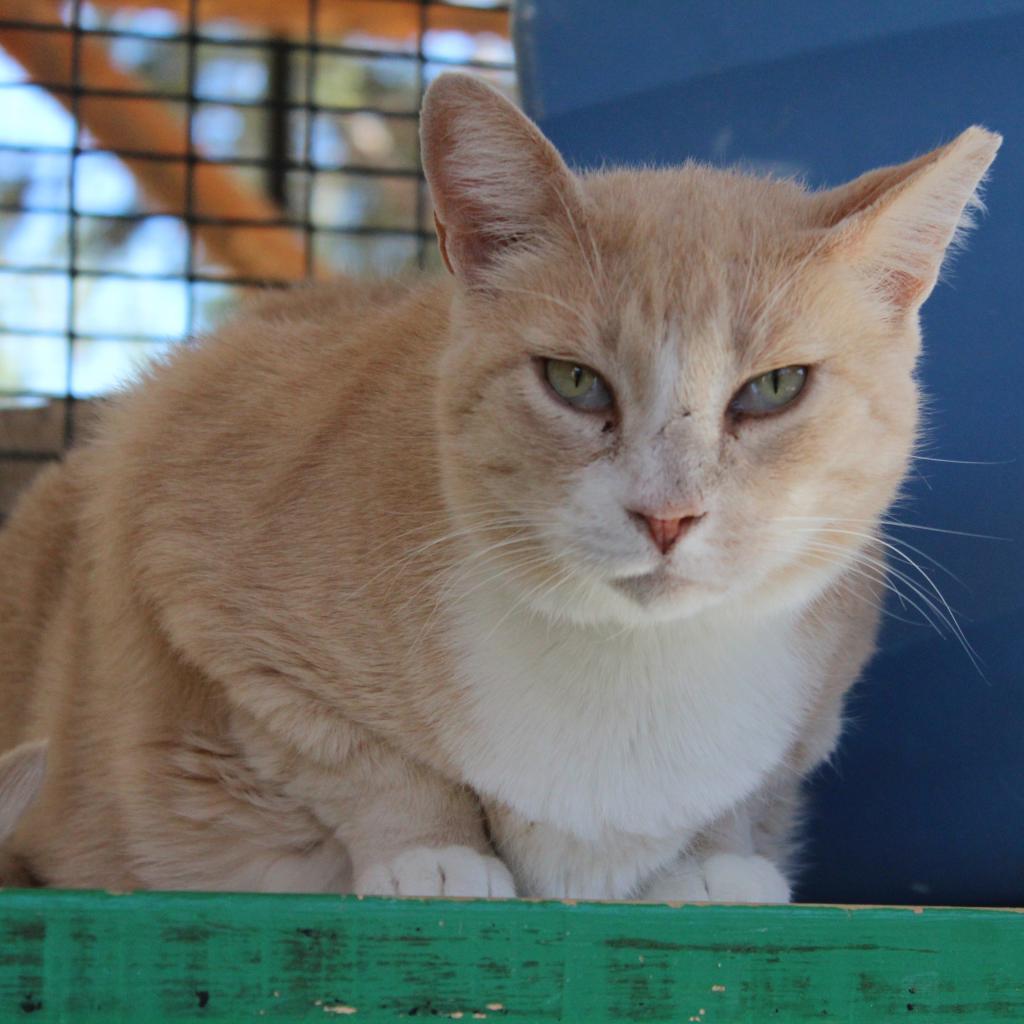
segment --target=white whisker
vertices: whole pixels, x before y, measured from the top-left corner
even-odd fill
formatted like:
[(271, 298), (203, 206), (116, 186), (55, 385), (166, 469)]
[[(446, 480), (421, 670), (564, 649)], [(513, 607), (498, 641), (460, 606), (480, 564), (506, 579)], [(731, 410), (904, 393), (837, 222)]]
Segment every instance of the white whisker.
[[(885, 577), (883, 583), (903, 600), (915, 604), (908, 596), (892, 586), (890, 577), (894, 578), (908, 588), (950, 632), (958, 641), (980, 675), (984, 678), (980, 657), (967, 638), (956, 614), (937, 585), (927, 572), (903, 552), (898, 552), (922, 578), (934, 594), (934, 598), (928, 593), (909, 575), (881, 559), (869, 555), (864, 551), (828, 543), (820, 539), (821, 535), (831, 532), (827, 527), (815, 532), (820, 536), (807, 542), (807, 547), (817, 551), (836, 555), (861, 567), (870, 566)], [(916, 605), (919, 614), (924, 615), (923, 609)]]
[(775, 522), (803, 521), (808, 522), (846, 522), (872, 524), (904, 529), (912, 529), (949, 535), (978, 539), (1008, 542), (1012, 542), (1013, 538), (962, 531), (917, 524), (907, 523), (884, 515), (876, 518), (863, 518), (828, 516), (790, 516), (776, 517)]
[(1015, 463), (1016, 459), (998, 460), (966, 460), (942, 458), (915, 454), (910, 456), (912, 460), (919, 461), (923, 461), (961, 465), (986, 466), (993, 466), (1010, 465)]

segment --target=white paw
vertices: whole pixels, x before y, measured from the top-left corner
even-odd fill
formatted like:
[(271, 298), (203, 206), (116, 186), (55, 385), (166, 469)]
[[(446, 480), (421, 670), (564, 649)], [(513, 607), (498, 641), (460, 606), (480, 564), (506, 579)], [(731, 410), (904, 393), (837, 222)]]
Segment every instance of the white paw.
[(788, 903), (790, 899), (790, 889), (788, 883), (776, 867), (766, 858), (759, 856), (744, 856), (727, 853), (711, 855), (703, 864), (703, 871), (710, 900), (715, 902), (738, 903)]
[(404, 851), (389, 862), (369, 865), (356, 879), (355, 890), (360, 895), (440, 897), (483, 897), (510, 898), (515, 896), (514, 882), (506, 866), (495, 857), (483, 855), (466, 846), (450, 846), (441, 848), (415, 847)]
[(702, 862), (688, 859), (681, 861), (668, 873), (654, 880), (643, 894), (643, 899), (658, 901), (688, 901), (728, 903), (788, 903), (791, 897), (789, 884), (776, 867), (766, 858), (756, 855), (750, 856), (728, 853), (717, 853)]
[(656, 901), (705, 902), (710, 899), (701, 864), (695, 860), (684, 859), (669, 870), (655, 879), (641, 895), (644, 900)]

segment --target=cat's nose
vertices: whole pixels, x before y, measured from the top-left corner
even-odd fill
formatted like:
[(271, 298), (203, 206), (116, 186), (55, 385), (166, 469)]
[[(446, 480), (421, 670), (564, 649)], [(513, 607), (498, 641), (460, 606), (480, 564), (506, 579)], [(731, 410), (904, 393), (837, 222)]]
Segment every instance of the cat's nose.
[(681, 537), (704, 516), (704, 512), (695, 512), (679, 515), (667, 511), (657, 514), (638, 511), (630, 511), (630, 515), (647, 529), (654, 543), (663, 554), (667, 554)]

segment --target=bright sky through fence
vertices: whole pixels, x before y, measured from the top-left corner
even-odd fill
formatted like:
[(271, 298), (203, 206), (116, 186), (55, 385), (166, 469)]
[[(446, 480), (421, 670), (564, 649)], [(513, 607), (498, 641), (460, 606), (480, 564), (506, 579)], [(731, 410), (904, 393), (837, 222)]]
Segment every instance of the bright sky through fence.
[[(182, 220), (167, 215), (127, 221), (117, 219), (147, 211), (146, 199), (126, 164), (109, 153), (85, 152), (76, 159), (75, 212), (91, 215), (78, 223), (74, 307), (75, 322), (68, 325), (68, 264), (70, 151), (74, 140), (74, 121), (55, 98), (31, 82), (20, 66), (0, 49), (0, 148), (0, 167), (0, 263), (7, 271), (0, 274), (0, 391), (64, 395), (69, 377), (67, 331), (75, 332), (70, 371), (71, 393), (83, 397), (108, 392), (188, 332), (188, 288), (192, 288), (194, 331), (210, 329), (238, 297), (237, 291), (216, 282), (186, 282), (188, 237)], [(394, 182), (386, 193), (380, 182), (316, 171), (311, 213), (316, 224), (340, 226), (337, 237), (324, 234), (323, 257), (332, 265), (351, 271), (387, 272), (409, 265), (415, 253), (415, 238), (386, 237), (357, 245), (342, 235), (346, 224), (380, 224), (414, 232), (414, 183)], [(196, 65), (195, 95), (219, 100), (196, 105), (192, 134), (197, 149), (207, 156), (230, 159), (264, 143), (236, 102), (260, 102), (267, 95), (267, 56), (247, 38), (246, 45), (207, 53)], [(313, 118), (309, 153), (314, 165), (344, 165), (361, 154), (364, 162), (393, 160), (397, 137), (404, 157), (414, 144), (414, 122), (357, 114)], [(475, 60), (510, 66), (513, 58), (508, 40), (495, 34), (432, 30), (424, 40), (424, 52), (443, 65)], [(146, 66), (148, 49), (178, 28), (166, 11), (146, 10), (117, 14), (116, 28), (153, 34), (155, 39), (110, 38), (109, 53), (113, 64), (137, 73)], [(401, 91), (416, 65), (385, 60), (375, 63), (376, 80)], [(348, 37), (345, 45), (373, 45), (374, 40)], [(427, 63), (424, 77), (429, 81), (442, 67)], [(160, 276), (158, 280), (115, 276), (119, 273)], [(83, 128), (81, 148), (96, 146)]]

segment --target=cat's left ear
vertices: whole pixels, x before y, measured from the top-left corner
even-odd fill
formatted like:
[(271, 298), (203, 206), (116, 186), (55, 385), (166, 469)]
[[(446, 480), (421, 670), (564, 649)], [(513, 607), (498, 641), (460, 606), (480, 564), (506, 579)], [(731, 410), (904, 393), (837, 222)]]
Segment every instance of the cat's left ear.
[(578, 201), (577, 182), (553, 146), (524, 114), (487, 83), (467, 75), (448, 73), (440, 76), (429, 88), (424, 99), (420, 124), (422, 162), (433, 200), (440, 252), (448, 269), (466, 283), (475, 284), (485, 279), (487, 270), (509, 248), (531, 244), (556, 223), (572, 216), (569, 208)]
[(945, 146), (905, 164), (869, 172), (849, 184), (820, 195), (820, 217), (831, 231), (825, 249), (854, 264), (864, 275), (873, 291), (898, 315), (916, 311), (932, 291), (947, 251), (972, 224), (972, 213), (982, 206), (977, 192), (1001, 144), (1002, 137), (975, 125)]

